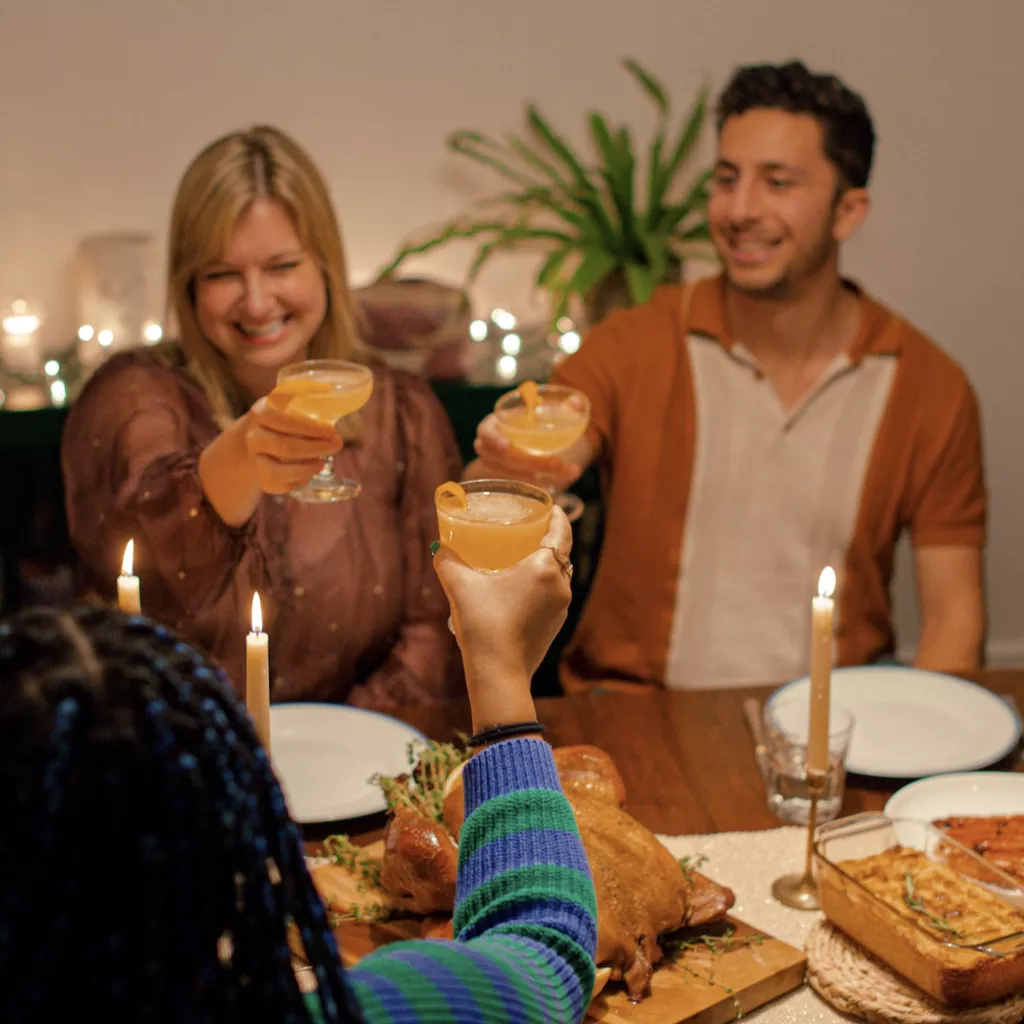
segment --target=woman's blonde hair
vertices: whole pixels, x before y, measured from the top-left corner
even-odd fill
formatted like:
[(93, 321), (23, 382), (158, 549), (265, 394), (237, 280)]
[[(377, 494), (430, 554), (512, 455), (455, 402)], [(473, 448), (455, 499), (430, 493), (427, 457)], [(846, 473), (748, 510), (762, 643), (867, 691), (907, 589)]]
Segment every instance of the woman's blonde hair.
[(318, 261), (327, 292), (327, 313), (310, 344), (308, 358), (359, 359), (362, 351), (356, 328), (357, 314), (348, 284), (343, 247), (336, 218), (324, 180), (309, 156), (286, 134), (270, 126), (255, 126), (249, 130), (225, 135), (204, 149), (186, 170), (175, 196), (170, 226), (168, 272), (168, 308), (178, 326), (180, 344), (189, 370), (207, 393), (215, 418), (222, 425), (244, 412), (252, 402), (234, 379), (225, 357), (203, 336), (195, 312), (195, 277), (201, 267), (221, 259), (237, 223), (257, 198), (266, 197), (280, 203), (290, 216), (303, 247)]

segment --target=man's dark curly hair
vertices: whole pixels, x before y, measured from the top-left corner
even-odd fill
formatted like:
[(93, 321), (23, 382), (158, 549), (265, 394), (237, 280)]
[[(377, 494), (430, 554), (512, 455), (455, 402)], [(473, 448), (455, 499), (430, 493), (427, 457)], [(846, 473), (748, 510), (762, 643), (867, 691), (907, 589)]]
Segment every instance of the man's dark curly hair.
[(812, 73), (802, 62), (795, 61), (782, 65), (750, 65), (737, 70), (719, 98), (716, 115), (718, 133), (729, 118), (754, 109), (775, 109), (814, 116), (822, 127), (825, 154), (838, 170), (842, 184), (846, 187), (861, 188), (867, 185), (872, 167), (875, 139), (873, 123), (864, 100), (833, 75)]

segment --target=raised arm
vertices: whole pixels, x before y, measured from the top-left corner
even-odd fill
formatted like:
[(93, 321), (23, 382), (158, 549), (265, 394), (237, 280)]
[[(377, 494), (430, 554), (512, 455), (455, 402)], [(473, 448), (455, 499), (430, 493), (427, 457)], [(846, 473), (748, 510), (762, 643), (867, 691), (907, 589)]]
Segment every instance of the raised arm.
[(593, 988), (596, 941), (596, 899), (587, 861), (571, 809), (561, 790), (550, 748), (541, 740), (506, 740), (469, 760), (463, 774), (467, 815), (460, 837), (458, 889), (454, 921), (455, 941), (427, 940), (395, 944), (369, 955), (346, 975), (367, 1024), (395, 1021), (458, 1022), (544, 1020), (574, 1022), (582, 1020)]
[[(462, 771), (467, 816), (459, 837), (459, 864), (453, 942), (430, 940), (396, 944), (369, 955), (348, 976), (367, 1022), (408, 1021), (582, 1021), (593, 988), (596, 941), (596, 898), (588, 863), (570, 805), (563, 795), (550, 748), (542, 740), (530, 738), (500, 742), (473, 756)], [(507, 572), (491, 576), (474, 572), (443, 548), (436, 569), (452, 604), (472, 708), (474, 731), (537, 720), (529, 680), (564, 620), (570, 588), (559, 559), (568, 556), (572, 540), (566, 517), (557, 508), (542, 548)]]
[(543, 456), (530, 455), (513, 447), (498, 428), (496, 417), (492, 413), (480, 422), (474, 446), (477, 457), (466, 467), (465, 478), (470, 479), (492, 476), (516, 479), (563, 488), (568, 487), (598, 458), (609, 458), (614, 448), (617, 410), (626, 382), (623, 378), (629, 367), (622, 354), (628, 350), (629, 340), (625, 317), (613, 316), (588, 332), (579, 351), (559, 364), (551, 375), (551, 382), (575, 388), (587, 395), (591, 406), (591, 421), (587, 433), (569, 449), (559, 455)]
[(258, 513), (240, 526), (227, 525), (207, 498), (197, 469), (202, 450), (218, 435), (215, 427), (196, 411), (196, 399), (177, 372), (152, 360), (125, 355), (108, 363), (88, 385), (71, 410), (63, 436), (62, 461), (70, 535), (92, 583), (104, 596), (112, 596), (124, 546), (129, 538), (135, 539), (137, 571), (142, 578), (146, 612), (171, 623), (199, 617), (225, 600), (243, 608), (254, 590), (267, 585), (266, 561), (257, 541)]

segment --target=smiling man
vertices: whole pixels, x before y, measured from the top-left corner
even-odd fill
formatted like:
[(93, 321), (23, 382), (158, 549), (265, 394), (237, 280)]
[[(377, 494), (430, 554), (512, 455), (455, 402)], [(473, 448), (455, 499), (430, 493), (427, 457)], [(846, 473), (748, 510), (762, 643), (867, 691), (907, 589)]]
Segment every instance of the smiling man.
[(794, 64), (740, 68), (722, 94), (717, 109), (718, 149), (708, 208), (712, 237), (723, 266), (721, 275), (682, 288), (665, 286), (644, 306), (614, 314), (590, 332), (579, 352), (559, 366), (555, 378), (588, 394), (592, 405), (592, 429), (564, 459), (529, 457), (510, 448), (489, 419), (480, 425), (474, 474), (574, 476), (596, 459), (604, 471), (607, 516), (603, 552), (590, 599), (563, 665), (563, 683), (569, 691), (594, 683), (698, 688), (778, 681), (801, 675), (810, 667), (810, 601), (821, 568), (832, 564), (839, 575), (834, 656), (838, 664), (865, 664), (891, 654), (895, 647), (890, 595), (894, 547), (906, 528), (913, 541), (921, 624), (916, 665), (954, 672), (978, 667), (984, 631), (982, 573), (986, 503), (977, 401), (963, 370), (924, 335), (840, 274), (840, 249), (867, 218), (875, 131), (863, 100), (838, 80)]

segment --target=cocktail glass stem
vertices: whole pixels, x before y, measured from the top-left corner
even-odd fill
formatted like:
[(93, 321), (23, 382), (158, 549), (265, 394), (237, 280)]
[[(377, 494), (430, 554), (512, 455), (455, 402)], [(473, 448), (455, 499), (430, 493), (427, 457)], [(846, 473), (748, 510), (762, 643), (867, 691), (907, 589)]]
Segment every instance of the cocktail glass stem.
[(567, 492), (553, 493), (553, 502), (562, 509), (570, 523), (577, 521), (582, 515), (585, 510), (585, 503), (577, 496)]

